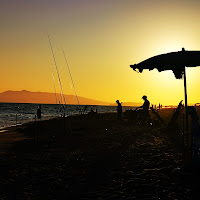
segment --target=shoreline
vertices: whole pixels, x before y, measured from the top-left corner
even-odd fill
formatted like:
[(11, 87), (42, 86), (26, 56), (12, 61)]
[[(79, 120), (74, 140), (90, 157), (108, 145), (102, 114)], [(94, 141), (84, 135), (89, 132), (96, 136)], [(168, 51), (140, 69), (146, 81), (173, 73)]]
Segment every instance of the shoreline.
[[(16, 125), (16, 121), (15, 120), (11, 120), (13, 121), (13, 124), (5, 125), (0, 126), (0, 131), (6, 129), (10, 127), (16, 127), (14, 126), (21, 125), (23, 125), (27, 123), (34, 122), (35, 122), (35, 115), (33, 115), (32, 118), (31, 118), (27, 120), (17, 120), (20, 122), (17, 125)], [(45, 118), (43, 117), (42, 121), (45, 120), (53, 119), (59, 117), (60, 117), (61, 114), (60, 114), (56, 116), (55, 115), (53, 116), (54, 115), (51, 116), (45, 115), (44, 114)], [(129, 108), (126, 110), (122, 112), (125, 113), (125, 111), (129, 111), (130, 110), (134, 111), (135, 109), (135, 107), (129, 106), (125, 106), (122, 108)], [(106, 112), (98, 112), (98, 114), (115, 113), (116, 113), (116, 109), (113, 111), (108, 111), (110, 112), (104, 111)], [(76, 113), (74, 114), (69, 115), (66, 117), (77, 116), (81, 115), (80, 113)], [(167, 109), (168, 110), (175, 109), (173, 108), (162, 108), (163, 110)], [(95, 105), (87, 105), (91, 107), (97, 106)], [(89, 114), (88, 113), (90, 111), (87, 111), (87, 113), (83, 113), (85, 115)], [(58, 105), (56, 104), (51, 104), (54, 105)], [(113, 106), (111, 107), (115, 107), (117, 106)], [(28, 103), (26, 104), (31, 104), (29, 103)], [(75, 105), (74, 105), (72, 106), (77, 106)], [(8, 104), (10, 104), (9, 102)], [(14, 104), (16, 104), (15, 102)], [(22, 104), (24, 104), (23, 102)], [(21, 122), (19, 121), (23, 121)]]
[[(0, 129), (8, 127), (12, 125), (16, 125), (16, 123), (20, 123), (23, 124), (27, 122), (34, 121), (37, 108), (37, 104), (27, 104), (21, 103), (23, 104), (13, 103), (2, 103), (1, 105), (0, 120)], [(84, 104), (79, 107), (78, 105), (67, 105), (66, 108), (66, 115), (69, 116), (76, 114), (80, 114), (80, 111), (88, 113), (92, 107), (95, 110), (97, 108), (99, 113), (101, 112), (105, 112), (116, 111), (115, 107), (111, 106), (102, 106), (88, 105), (86, 108)], [(42, 115), (44, 119), (54, 118), (63, 114), (62, 112), (61, 105), (55, 104), (43, 104), (42, 107)]]

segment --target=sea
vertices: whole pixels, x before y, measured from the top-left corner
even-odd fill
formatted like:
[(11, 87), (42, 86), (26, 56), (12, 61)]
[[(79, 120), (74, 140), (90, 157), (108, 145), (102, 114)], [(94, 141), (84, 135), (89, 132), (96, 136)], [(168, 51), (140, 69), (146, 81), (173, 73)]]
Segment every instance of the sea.
[[(81, 106), (75, 105), (65, 105), (65, 111), (63, 110), (64, 106), (59, 104), (42, 104), (22, 103), (0, 103), (0, 129), (7, 127), (19, 125), (29, 122), (35, 121), (38, 106), (41, 105), (42, 116), (42, 120), (45, 120), (61, 116), (65, 113), (65, 117), (80, 114), (82, 113), (85, 114), (89, 113), (92, 108), (95, 112), (101, 113), (116, 112), (116, 110), (117, 106), (109, 106), (79, 105)], [(133, 107), (123, 107), (123, 111), (135, 108)]]

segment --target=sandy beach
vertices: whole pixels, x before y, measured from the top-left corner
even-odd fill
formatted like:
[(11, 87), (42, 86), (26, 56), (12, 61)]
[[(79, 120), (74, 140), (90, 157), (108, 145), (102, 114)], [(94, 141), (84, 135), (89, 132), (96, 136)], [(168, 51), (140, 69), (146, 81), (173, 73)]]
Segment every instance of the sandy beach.
[[(140, 125), (126, 119), (122, 121), (117, 121), (117, 117), (115, 113), (67, 117), (69, 118), (60, 118), (34, 123), (28, 123), (21, 126), (8, 128), (6, 132), (0, 132), (0, 199), (66, 199), (95, 199), (99, 200), (134, 199), (192, 199), (192, 174), (182, 172), (183, 160), (182, 154), (183, 149), (179, 142), (178, 136), (167, 129), (165, 125), (158, 123), (148, 126)], [(159, 112), (167, 124), (172, 115), (174, 109), (165, 109)]]

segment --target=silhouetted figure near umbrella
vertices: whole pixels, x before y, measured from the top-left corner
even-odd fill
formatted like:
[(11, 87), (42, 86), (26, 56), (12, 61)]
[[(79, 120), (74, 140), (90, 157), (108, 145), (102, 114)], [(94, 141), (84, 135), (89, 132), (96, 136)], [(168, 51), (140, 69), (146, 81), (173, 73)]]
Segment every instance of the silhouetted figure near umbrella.
[(199, 118), (196, 110), (194, 106), (188, 106), (188, 114), (191, 115), (192, 121), (192, 126), (193, 142), (193, 151), (194, 159), (196, 160), (198, 158), (199, 148), (200, 131)]
[(182, 102), (184, 101), (182, 99), (179, 103), (179, 104), (177, 108), (173, 114), (171, 119), (168, 124), (168, 128), (176, 130), (180, 129), (178, 127), (178, 120), (180, 116), (181, 110), (184, 106), (183, 106)]
[(37, 118), (40, 119), (41, 119), (41, 103), (38, 107), (37, 112)]
[(145, 94), (142, 98), (144, 101), (143, 105), (139, 107), (136, 108), (136, 110), (140, 108), (142, 108), (144, 112), (144, 113), (149, 114), (149, 109), (150, 103), (147, 99), (147, 97)]
[(120, 102), (119, 101), (118, 99), (116, 102), (118, 105), (117, 106), (118, 120), (122, 120), (122, 106)]
[(145, 95), (141, 98), (145, 101), (144, 102), (142, 106), (136, 108), (137, 111), (139, 108), (142, 108), (142, 115), (141, 118), (142, 116), (142, 121), (146, 123), (150, 122), (150, 118), (149, 111), (150, 102), (148, 100), (146, 95)]

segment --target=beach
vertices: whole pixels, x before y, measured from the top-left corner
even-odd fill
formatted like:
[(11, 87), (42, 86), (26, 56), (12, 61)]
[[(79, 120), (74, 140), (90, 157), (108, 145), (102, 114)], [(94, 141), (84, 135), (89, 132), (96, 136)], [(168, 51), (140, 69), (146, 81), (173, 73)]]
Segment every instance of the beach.
[[(192, 199), (192, 174), (183, 172), (181, 169), (183, 165), (183, 149), (177, 136), (173, 131), (169, 131), (164, 124), (157, 122), (150, 125), (143, 125), (137, 124), (133, 121), (127, 120), (125, 115), (123, 121), (117, 121), (117, 113), (104, 113), (106, 114), (84, 115), (80, 115), (64, 118), (58, 118), (42, 121), (28, 123), (20, 126), (7, 128), (5, 132), (0, 132), (0, 160), (1, 164), (0, 177), (0, 199), (86, 199), (108, 200), (125, 199)], [(166, 123), (168, 123), (175, 109), (163, 109), (160, 113)]]

